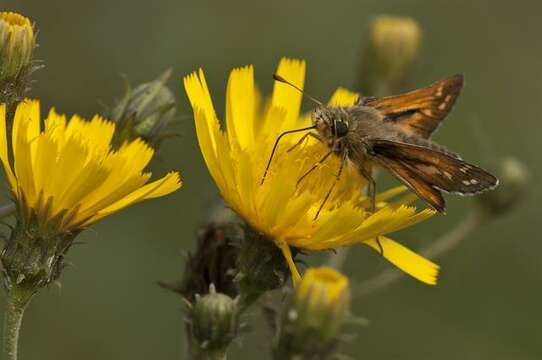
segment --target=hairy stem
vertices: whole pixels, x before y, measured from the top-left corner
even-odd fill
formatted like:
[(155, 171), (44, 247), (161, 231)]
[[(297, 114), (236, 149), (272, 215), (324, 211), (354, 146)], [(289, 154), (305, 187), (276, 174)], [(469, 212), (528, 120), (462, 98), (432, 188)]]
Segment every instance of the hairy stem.
[(17, 286), (13, 286), (8, 292), (6, 302), (3, 337), (3, 355), (5, 360), (17, 360), (18, 341), (24, 312), (34, 293), (33, 291)]
[[(426, 257), (431, 258), (437, 257), (447, 252), (455, 247), (470, 235), (486, 221), (487, 217), (485, 213), (482, 209), (477, 208), (471, 212), (462, 222), (436, 241), (422, 249), (420, 253)], [(353, 287), (353, 298), (363, 297), (383, 289), (403, 278), (405, 274), (399, 270), (393, 269), (389, 269)]]

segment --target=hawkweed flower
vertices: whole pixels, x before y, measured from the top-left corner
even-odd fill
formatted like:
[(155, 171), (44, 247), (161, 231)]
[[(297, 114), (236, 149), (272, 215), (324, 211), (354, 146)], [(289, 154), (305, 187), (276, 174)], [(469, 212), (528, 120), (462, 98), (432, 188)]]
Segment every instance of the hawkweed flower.
[(0, 12), (0, 103), (6, 103), (9, 107), (15, 102), (20, 101), (29, 84), (29, 76), (37, 67), (32, 61), (34, 49), (36, 47), (34, 29), (29, 19), (21, 15), (10, 12)]
[(333, 269), (328, 267), (308, 269), (292, 295), (282, 314), (279, 336), (274, 349), (274, 359), (324, 359), (329, 357), (334, 351), (342, 332), (342, 328), (350, 309), (350, 295), (349, 282), (347, 277)]
[(1, 259), (4, 266), (5, 279), (8, 290), (15, 285), (37, 289), (57, 279), (62, 268), (62, 259), (78, 233), (99, 220), (137, 202), (166, 195), (178, 189), (181, 185), (178, 172), (171, 172), (161, 179), (148, 183), (152, 174), (143, 170), (153, 156), (153, 149), (140, 140), (125, 143), (116, 152), (111, 149), (110, 144), (115, 128), (114, 124), (96, 116), (88, 121), (74, 115), (69, 121), (51, 109), (41, 130), (39, 102), (27, 100), (20, 103), (16, 109), (11, 137), (12, 152), (8, 154), (8, 136), (6, 132), (6, 107), (0, 104), (0, 156), (17, 210), (17, 223), (2, 253)]
[(171, 70), (168, 70), (152, 81), (138, 85), (133, 89), (128, 85), (125, 95), (112, 110), (110, 116), (112, 121), (116, 122), (116, 130), (113, 142), (117, 147), (127, 141), (131, 141), (137, 138), (141, 138), (156, 149), (164, 138), (173, 134), (166, 132), (173, 120), (176, 112), (175, 105), (175, 98), (171, 91), (166, 84), (171, 75)]
[[(232, 70), (226, 90), (226, 129), (221, 129), (202, 69), (184, 78), (184, 85), (193, 108), (198, 141), (207, 166), (225, 200), (253, 229), (272, 241), (281, 250), (296, 283), (301, 278), (293, 258), (292, 249), (317, 251), (358, 244), (365, 244), (379, 251), (377, 236), (383, 248), (383, 256), (405, 272), (428, 284), (436, 284), (438, 266), (383, 235), (417, 224), (432, 216), (435, 211), (428, 209), (417, 212), (415, 207), (408, 205), (414, 198), (406, 196), (389, 203), (384, 202), (407, 190), (402, 185), (377, 195), (378, 208), (374, 214), (370, 210), (370, 202), (364, 194), (365, 183), (352, 167), (346, 168), (334, 191), (316, 220), (315, 215), (334, 178), (339, 165), (338, 158), (326, 163), (296, 187), (297, 180), (322, 157), (328, 148), (318, 142), (309, 142), (288, 151), (300, 138), (295, 136), (286, 136), (278, 148), (266, 181), (262, 186), (261, 180), (271, 150), (278, 136), (284, 131), (311, 126), (310, 116), (300, 116), (301, 94), (285, 84), (276, 83), (270, 100), (262, 100), (254, 83), (253, 66)], [(282, 59), (276, 73), (302, 88), (306, 71), (304, 61)], [(359, 95), (339, 88), (329, 102), (332, 106), (353, 104)]]

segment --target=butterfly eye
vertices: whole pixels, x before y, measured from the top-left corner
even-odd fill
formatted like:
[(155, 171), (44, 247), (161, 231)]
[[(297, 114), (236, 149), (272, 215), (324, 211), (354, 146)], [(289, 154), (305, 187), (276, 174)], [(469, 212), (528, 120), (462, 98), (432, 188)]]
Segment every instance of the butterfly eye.
[(337, 121), (336, 123), (335, 121), (335, 126), (336, 134), (334, 134), (338, 137), (344, 137), (348, 132), (348, 126), (345, 122), (341, 121)]

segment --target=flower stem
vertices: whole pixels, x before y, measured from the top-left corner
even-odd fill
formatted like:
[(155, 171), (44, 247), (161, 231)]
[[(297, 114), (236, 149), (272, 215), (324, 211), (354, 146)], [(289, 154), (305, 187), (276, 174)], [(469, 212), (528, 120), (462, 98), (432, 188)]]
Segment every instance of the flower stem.
[(18, 342), (20, 330), (24, 312), (34, 293), (32, 290), (17, 286), (13, 286), (8, 293), (5, 313), (3, 337), (3, 355), (5, 360), (16, 360), (17, 358)]

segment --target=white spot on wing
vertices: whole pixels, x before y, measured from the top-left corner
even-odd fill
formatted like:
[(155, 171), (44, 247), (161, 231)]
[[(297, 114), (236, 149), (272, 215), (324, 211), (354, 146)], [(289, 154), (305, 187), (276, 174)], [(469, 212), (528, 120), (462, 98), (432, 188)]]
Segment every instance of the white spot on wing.
[(459, 169), (462, 173), (466, 173), (471, 169), (473, 168), (469, 165), (465, 165)]

